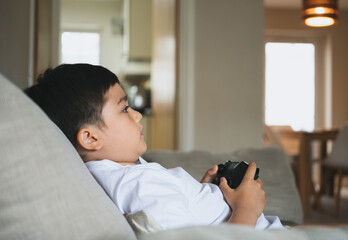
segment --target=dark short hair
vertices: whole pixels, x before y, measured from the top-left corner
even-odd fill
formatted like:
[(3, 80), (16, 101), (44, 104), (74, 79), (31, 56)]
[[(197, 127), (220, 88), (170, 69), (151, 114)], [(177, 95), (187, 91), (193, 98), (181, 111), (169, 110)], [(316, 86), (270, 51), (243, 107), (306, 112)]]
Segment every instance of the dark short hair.
[(106, 100), (105, 95), (110, 87), (117, 83), (119, 84), (119, 80), (116, 75), (104, 67), (87, 64), (63, 64), (53, 69), (47, 69), (44, 73), (39, 76), (37, 84), (25, 90), (25, 92), (48, 116), (62, 131), (74, 146), (77, 147), (77, 142), (76, 137), (79, 130), (86, 124), (91, 124), (99, 126), (103, 126), (104, 123), (101, 115), (103, 106)]

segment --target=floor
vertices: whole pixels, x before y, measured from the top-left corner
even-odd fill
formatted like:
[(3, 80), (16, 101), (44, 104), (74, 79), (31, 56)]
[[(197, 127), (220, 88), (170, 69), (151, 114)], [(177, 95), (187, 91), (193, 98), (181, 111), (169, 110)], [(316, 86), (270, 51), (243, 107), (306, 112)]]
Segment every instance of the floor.
[(310, 216), (305, 219), (304, 220), (304, 225), (341, 225), (343, 224), (348, 225), (348, 187), (343, 187), (342, 192), (340, 207), (340, 213), (338, 219), (333, 216), (335, 201), (334, 197), (324, 196), (322, 196), (321, 201), (323, 208), (324, 209), (320, 210), (311, 209)]

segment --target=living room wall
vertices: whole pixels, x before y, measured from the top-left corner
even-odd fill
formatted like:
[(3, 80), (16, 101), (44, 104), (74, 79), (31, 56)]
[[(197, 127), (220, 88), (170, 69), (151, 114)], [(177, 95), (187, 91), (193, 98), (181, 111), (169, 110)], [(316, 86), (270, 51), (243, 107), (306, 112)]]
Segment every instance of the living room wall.
[[(265, 32), (274, 32), (299, 35), (299, 33), (305, 36), (311, 35), (320, 36), (325, 39), (326, 61), (329, 65), (325, 67), (326, 72), (324, 78), (329, 83), (327, 87), (332, 88), (327, 96), (331, 99), (326, 99), (330, 104), (326, 123), (327, 126), (341, 127), (344, 123), (348, 121), (348, 77), (348, 70), (347, 66), (348, 58), (348, 11), (340, 9), (340, 16), (338, 24), (330, 27), (322, 28), (310, 28), (302, 24), (301, 19), (301, 14), (300, 9), (285, 10), (283, 9), (266, 9), (265, 14)], [(321, 98), (325, 96), (317, 96)]]
[(263, 47), (264, 15), (263, 1), (255, 0), (218, 0), (214, 1), (206, 0), (181, 1), (180, 43), (179, 104), (179, 149), (183, 150), (202, 149), (218, 151), (231, 151), (235, 149), (246, 147), (262, 147), (263, 117), (263, 61), (264, 52)]
[(0, 39), (0, 72), (20, 88), (25, 89), (32, 80), (33, 70), (33, 52), (32, 45), (34, 40), (33, 37), (33, 29), (34, 17), (33, 13), (34, 9), (33, 1), (13, 0), (1, 1), (0, 14), (0, 32), (1, 30)]

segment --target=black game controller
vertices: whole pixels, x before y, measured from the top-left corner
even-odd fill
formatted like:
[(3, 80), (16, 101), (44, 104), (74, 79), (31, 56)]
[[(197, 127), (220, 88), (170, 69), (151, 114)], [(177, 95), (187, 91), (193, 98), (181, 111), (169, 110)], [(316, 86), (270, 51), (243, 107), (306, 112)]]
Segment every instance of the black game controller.
[[(223, 164), (219, 164), (218, 167), (217, 175), (213, 183), (219, 185), (221, 177), (225, 177), (229, 186), (233, 189), (237, 188), (240, 184), (241, 183), (249, 165), (248, 163), (244, 161), (238, 162), (233, 162), (229, 160)], [(259, 168), (257, 168), (255, 173), (254, 180), (258, 179), (259, 175)]]

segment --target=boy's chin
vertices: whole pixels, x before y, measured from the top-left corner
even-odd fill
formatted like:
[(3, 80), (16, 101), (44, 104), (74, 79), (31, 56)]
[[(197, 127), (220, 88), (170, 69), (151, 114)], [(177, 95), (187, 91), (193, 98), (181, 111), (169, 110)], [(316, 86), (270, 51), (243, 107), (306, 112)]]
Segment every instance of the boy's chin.
[(141, 152), (140, 156), (146, 152), (147, 150), (147, 145), (144, 141), (144, 147), (141, 151)]

